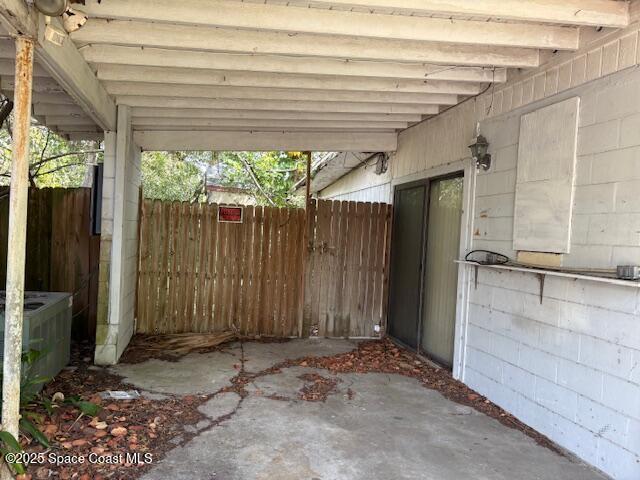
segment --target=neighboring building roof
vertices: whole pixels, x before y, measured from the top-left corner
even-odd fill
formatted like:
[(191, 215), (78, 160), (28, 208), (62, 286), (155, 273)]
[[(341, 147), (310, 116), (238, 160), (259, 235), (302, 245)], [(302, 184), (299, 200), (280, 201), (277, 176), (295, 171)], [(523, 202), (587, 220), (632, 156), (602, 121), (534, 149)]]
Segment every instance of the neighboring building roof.
[[(319, 192), (334, 183), (341, 178), (365, 163), (373, 157), (380, 154), (382, 152), (330, 152), (314, 161), (312, 165), (312, 172), (311, 193), (314, 194)], [(295, 191), (299, 193), (306, 184), (306, 178), (304, 178), (295, 185)]]

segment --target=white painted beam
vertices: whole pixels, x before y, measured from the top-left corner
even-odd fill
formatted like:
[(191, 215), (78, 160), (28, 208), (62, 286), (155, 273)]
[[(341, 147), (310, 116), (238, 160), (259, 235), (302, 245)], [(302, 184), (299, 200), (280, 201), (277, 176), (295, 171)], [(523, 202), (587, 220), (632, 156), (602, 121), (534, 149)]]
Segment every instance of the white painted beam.
[(224, 99), (190, 98), (162, 97), (136, 96), (120, 96), (116, 98), (118, 105), (126, 105), (134, 107), (194, 108), (218, 109), (265, 110), (275, 111), (279, 110), (305, 112), (359, 113), (398, 113), (422, 115), (439, 113), (439, 107), (434, 105), (394, 104), (357, 102), (340, 102), (290, 101), (266, 100)]
[(115, 105), (73, 43), (67, 36), (61, 47), (46, 40), (44, 20), (42, 17), (38, 35), (38, 47), (36, 51), (36, 55), (39, 62), (64, 89), (104, 130), (114, 130), (116, 126), (116, 109)]
[(413, 123), (421, 121), (424, 117), (414, 114), (389, 114), (337, 113), (315, 112), (311, 115), (304, 112), (271, 111), (267, 110), (244, 110), (236, 109), (232, 110), (216, 109), (192, 109), (139, 107), (132, 110), (135, 117), (151, 117), (161, 119), (187, 118), (196, 119), (247, 119), (251, 120), (262, 119), (274, 121), (279, 120), (301, 120), (346, 121), (365, 122), (372, 121), (381, 122), (385, 121), (392, 122), (402, 122)]
[(306, 89), (294, 89), (243, 87), (189, 85), (171, 84), (160, 84), (136, 82), (110, 82), (104, 82), (105, 89), (113, 96), (152, 96), (193, 98), (236, 99), (250, 99), (267, 100), (347, 102), (400, 103), (408, 103), (434, 105), (454, 105), (458, 103), (458, 95), (448, 94), (435, 94), (359, 91), (320, 90)]
[(399, 129), (356, 128), (316, 127), (306, 128), (308, 127), (280, 127), (276, 126), (270, 127), (252, 127), (248, 126), (232, 127), (221, 127), (213, 129), (211, 127), (187, 126), (174, 126), (168, 127), (166, 126), (142, 125), (134, 127), (134, 131), (143, 131), (147, 132), (160, 131), (165, 131), (170, 127), (171, 131), (180, 132), (227, 132), (231, 133), (242, 132), (271, 132), (278, 134), (285, 132), (308, 133), (331, 133), (335, 132), (348, 133), (388, 134), (394, 133), (398, 133)]
[(62, 134), (77, 133), (82, 133), (86, 132), (91, 133), (99, 133), (104, 131), (100, 127), (94, 124), (92, 125), (81, 124), (79, 125), (54, 125), (56, 124), (49, 125), (48, 123), (49, 128), (53, 129), (54, 131), (58, 131)]
[(0, 0), (0, 23), (6, 32), (12, 35), (24, 35), (30, 37), (35, 38), (37, 33), (37, 13), (31, 8), (27, 4), (24, 0)]
[(210, 150), (223, 151), (270, 151), (274, 150), (297, 151), (355, 151), (360, 152), (395, 151), (397, 147), (397, 135), (393, 133), (382, 134), (378, 133), (310, 132), (263, 132), (169, 131), (139, 131), (134, 133), (134, 140), (143, 150), (152, 151), (190, 150), (195, 151), (206, 151)]
[[(14, 63), (10, 58), (2, 58), (0, 61), (0, 75), (5, 76), (9, 76), (13, 77), (15, 74), (15, 67)], [(33, 74), (34, 77), (49, 77), (49, 74), (43, 68), (38, 65), (34, 65), (34, 69)]]
[(70, 105), (50, 104), (44, 103), (42, 104), (34, 104), (33, 107), (34, 115), (42, 117), (42, 116), (57, 115), (65, 115), (81, 117), (85, 116), (86, 114), (83, 109), (75, 105)]
[(280, 32), (347, 36), (363, 38), (391, 39), (428, 42), (444, 42), (453, 44), (501, 46), (569, 50), (577, 49), (579, 45), (579, 33), (577, 28), (528, 24), (501, 23), (396, 15), (385, 15), (347, 11), (316, 9), (300, 9), (283, 5), (236, 2), (227, 0), (190, 0), (186, 3), (173, 0), (87, 0), (84, 9), (91, 17), (97, 18), (174, 23), (196, 26), (275, 31)]
[(373, 61), (364, 61), (307, 57), (291, 57), (279, 55), (254, 55), (177, 50), (120, 46), (116, 45), (87, 45), (80, 50), (86, 61), (96, 64), (116, 64), (123, 65), (231, 71), (296, 74), (300, 75), (321, 76), (373, 77), (401, 79), (504, 83), (507, 79), (507, 71), (503, 68), (470, 67)]
[[(62, 95), (66, 94), (64, 88), (58, 84), (55, 80), (49, 77), (39, 77), (33, 79), (33, 92), (41, 93), (58, 94)], [(2, 88), (8, 90), (13, 90), (15, 86), (15, 78), (7, 76), (1, 77)]]
[[(76, 105), (73, 99), (64, 93), (44, 93), (34, 92), (32, 96), (32, 104), (49, 104), (72, 105)], [(9, 98), (13, 100), (13, 90), (6, 88), (4, 84), (2, 87), (2, 93)]]
[(77, 117), (71, 116), (46, 116), (45, 121), (47, 125), (54, 125), (59, 127), (67, 125), (87, 125), (96, 126), (94, 120), (86, 116), (81, 116)]
[(75, 105), (75, 101), (70, 97), (66, 94), (37, 93), (34, 93), (32, 100), (32, 104), (41, 104), (43, 103), (47, 104), (70, 105)]
[(287, 33), (224, 29), (205, 29), (182, 25), (175, 25), (115, 20), (92, 19), (81, 29), (71, 34), (72, 39), (79, 45), (92, 44), (114, 44), (118, 45), (235, 53), (267, 54), (403, 62), (432, 63), (447, 65), (514, 67), (537, 67), (539, 63), (539, 50), (521, 48), (456, 45), (415, 41), (303, 34), (291, 35)]
[[(133, 127), (146, 126), (154, 126), (174, 129), (179, 126), (184, 128), (203, 127), (211, 129), (219, 129), (223, 128), (230, 129), (237, 128), (254, 130), (267, 128), (284, 129), (306, 129), (323, 128), (337, 130), (375, 129), (384, 130), (404, 129), (408, 127), (408, 122), (360, 121), (337, 121), (317, 120), (313, 118), (308, 118), (304, 120), (254, 119), (209, 119), (175, 118), (133, 117)], [(55, 124), (63, 125), (66, 117), (46, 117)]]
[(16, 52), (15, 49), (15, 45), (11, 39), (6, 37), (0, 38), (0, 58), (10, 60), (14, 60)]
[(614, 0), (422, 0), (289, 0), (292, 5), (334, 7), (361, 7), (378, 12), (391, 13), (475, 17), (487, 17), (505, 20), (588, 26), (597, 26), (617, 28), (626, 27), (629, 22), (629, 6), (627, 2)]
[(97, 133), (83, 132), (73, 132), (67, 133), (61, 132), (61, 134), (67, 138), (72, 141), (81, 141), (85, 140), (89, 141), (96, 141), (100, 142), (104, 141), (104, 132)]
[(198, 69), (182, 69), (174, 68), (125, 66), (112, 64), (106, 65), (98, 64), (97, 75), (100, 80), (108, 82), (130, 82), (167, 84), (273, 88), (299, 88), (325, 90), (341, 90), (381, 92), (445, 94), (458, 95), (476, 95), (482, 91), (481, 85), (467, 82), (452, 82), (424, 80), (397, 80), (381, 78), (360, 78), (321, 76), (308, 76), (268, 73), (206, 71)]

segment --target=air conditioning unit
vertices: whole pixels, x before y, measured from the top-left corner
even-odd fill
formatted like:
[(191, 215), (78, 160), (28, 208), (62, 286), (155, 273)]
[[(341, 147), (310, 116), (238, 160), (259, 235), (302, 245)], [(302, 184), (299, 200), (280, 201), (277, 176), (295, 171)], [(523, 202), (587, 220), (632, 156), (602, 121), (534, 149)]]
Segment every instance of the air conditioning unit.
[[(67, 293), (37, 292), (25, 292), (23, 335), (22, 341), (23, 351), (36, 350), (45, 353), (32, 368), (32, 373), (36, 375), (53, 378), (70, 362), (70, 345), (72, 321), (72, 296)], [(0, 291), (0, 359), (2, 359), (4, 350), (5, 302), (5, 291)]]

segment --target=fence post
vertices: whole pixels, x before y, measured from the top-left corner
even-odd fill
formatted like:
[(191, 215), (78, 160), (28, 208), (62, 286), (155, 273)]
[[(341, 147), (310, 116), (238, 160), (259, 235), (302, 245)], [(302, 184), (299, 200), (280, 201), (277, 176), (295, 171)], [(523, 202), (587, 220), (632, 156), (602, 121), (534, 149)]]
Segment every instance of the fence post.
[(302, 246), (303, 246), (302, 265), (301, 291), (300, 302), (299, 337), (304, 338), (308, 336), (310, 327), (305, 320), (304, 308), (308, 292), (306, 287), (307, 283), (306, 279), (310, 254), (310, 246), (309, 244), (311, 236), (311, 220), (310, 216), (311, 204), (311, 180), (312, 158), (312, 152), (308, 151), (303, 153), (306, 158), (306, 173), (305, 196), (305, 221), (303, 241)]
[(16, 40), (15, 108), (14, 113), (13, 144), (8, 243), (4, 347), (3, 377), (2, 428), (18, 439), (19, 423), (23, 314), (25, 270), (29, 172), (29, 138), (31, 117), (32, 84), (34, 45), (34, 40), (20, 35)]

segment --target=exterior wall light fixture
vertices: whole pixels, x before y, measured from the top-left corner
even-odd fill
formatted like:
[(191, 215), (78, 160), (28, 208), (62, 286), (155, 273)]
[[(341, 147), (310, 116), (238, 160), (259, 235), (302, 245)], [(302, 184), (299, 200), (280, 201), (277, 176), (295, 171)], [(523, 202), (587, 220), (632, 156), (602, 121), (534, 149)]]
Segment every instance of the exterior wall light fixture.
[(478, 135), (473, 141), (469, 148), (471, 150), (472, 156), (478, 168), (480, 168), (485, 171), (490, 170), (492, 156), (488, 153), (489, 143), (486, 138), (482, 135)]

